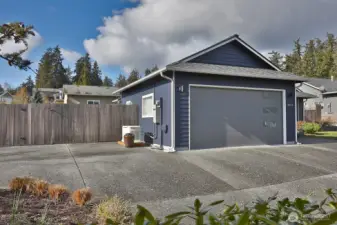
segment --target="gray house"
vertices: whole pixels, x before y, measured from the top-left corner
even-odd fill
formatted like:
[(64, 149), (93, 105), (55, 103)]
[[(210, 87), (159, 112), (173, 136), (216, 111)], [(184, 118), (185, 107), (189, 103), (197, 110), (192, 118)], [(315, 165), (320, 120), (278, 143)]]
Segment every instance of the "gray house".
[(137, 104), (140, 108), (140, 125), (146, 140), (151, 139), (154, 145), (169, 151), (181, 150), (204, 149), (234, 146), (273, 145), (292, 143), (297, 143), (296, 126), (296, 118), (297, 114), (296, 103), (295, 84), (302, 82), (304, 78), (288, 73), (282, 72), (266, 58), (245, 42), (238, 35), (234, 35), (209, 47), (169, 65), (143, 78), (120, 89), (113, 94), (121, 93), (121, 100), (123, 104)]
[(337, 82), (333, 78), (329, 79), (315, 78), (310, 78), (305, 82), (297, 86), (301, 92), (305, 92), (310, 94), (314, 96), (314, 97), (308, 99), (303, 101), (303, 105), (304, 109), (315, 109), (316, 105), (320, 105), (322, 110), (321, 112), (322, 118), (329, 117), (333, 118), (333, 119), (337, 120)]
[(119, 98), (119, 94), (111, 94), (117, 90), (117, 87), (92, 86), (67, 85), (66, 85), (63, 85), (64, 104), (113, 104), (115, 100)]
[(2, 92), (4, 93), (0, 93), (0, 104), (11, 104), (13, 101), (13, 96), (7, 91)]

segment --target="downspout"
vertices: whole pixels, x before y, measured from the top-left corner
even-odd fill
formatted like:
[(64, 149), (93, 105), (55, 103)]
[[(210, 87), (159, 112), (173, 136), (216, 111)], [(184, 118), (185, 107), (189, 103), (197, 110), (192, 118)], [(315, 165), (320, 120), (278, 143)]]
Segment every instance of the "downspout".
[(171, 78), (167, 76), (164, 75), (162, 71), (161, 70), (160, 75), (161, 77), (170, 81), (171, 81), (171, 149), (169, 150), (163, 150), (166, 152), (175, 152), (175, 71), (173, 71), (173, 78)]

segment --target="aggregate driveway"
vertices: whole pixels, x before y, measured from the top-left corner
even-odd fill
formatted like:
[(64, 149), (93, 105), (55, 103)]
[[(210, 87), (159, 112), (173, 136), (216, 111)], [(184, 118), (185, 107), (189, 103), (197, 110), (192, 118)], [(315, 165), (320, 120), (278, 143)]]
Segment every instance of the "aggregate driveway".
[[(324, 183), (322, 179), (329, 181), (329, 187), (337, 188), (337, 143), (275, 147), (257, 147), (193, 151), (170, 154), (143, 148), (126, 149), (114, 143), (100, 143), (98, 144), (78, 144), (43, 146), (33, 146), (0, 148), (0, 186), (6, 186), (8, 181), (15, 176), (29, 175), (42, 178), (54, 183), (61, 183), (66, 185), (71, 189), (87, 186), (92, 188), (96, 196), (112, 195), (117, 194), (134, 202), (167, 201), (177, 199), (191, 199), (195, 196), (207, 196), (214, 195), (218, 197), (219, 193), (235, 193), (239, 190), (255, 190), (254, 188), (266, 188), (276, 185), (294, 184), (298, 190), (301, 185), (295, 182), (307, 182), (303, 186), (305, 191), (311, 191), (317, 187), (308, 185), (307, 179), (320, 179), (320, 184)], [(156, 209), (160, 206), (154, 204), (151, 209)], [(241, 192), (238, 196), (244, 196)]]

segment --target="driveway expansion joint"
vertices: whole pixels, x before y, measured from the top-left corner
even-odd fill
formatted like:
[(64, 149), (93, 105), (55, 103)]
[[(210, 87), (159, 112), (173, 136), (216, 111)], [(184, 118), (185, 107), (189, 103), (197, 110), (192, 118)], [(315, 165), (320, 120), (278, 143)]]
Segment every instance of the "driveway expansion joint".
[(71, 150), (68, 145), (67, 143), (66, 145), (67, 150), (68, 148), (69, 153), (71, 156), (74, 162), (74, 163), (76, 166), (79, 172), (79, 174), (83, 183), (84, 187), (87, 188), (87, 186), (82, 174), (82, 173), (79, 166), (78, 165), (78, 164)]

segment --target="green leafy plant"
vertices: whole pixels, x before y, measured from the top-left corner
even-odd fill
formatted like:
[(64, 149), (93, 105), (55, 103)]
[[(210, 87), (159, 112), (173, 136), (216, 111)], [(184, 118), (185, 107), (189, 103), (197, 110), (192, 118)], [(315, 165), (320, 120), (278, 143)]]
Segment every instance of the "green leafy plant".
[(321, 127), (320, 126), (319, 124), (315, 123), (309, 123), (307, 122), (303, 124), (302, 128), (304, 132), (305, 133), (309, 134), (313, 134), (319, 131)]
[[(289, 224), (322, 225), (336, 224), (337, 220), (337, 194), (331, 189), (327, 189), (325, 192), (327, 197), (318, 203), (312, 202), (307, 198), (296, 198), (291, 201), (288, 197), (277, 201), (277, 193), (266, 200), (259, 199), (250, 206), (248, 204), (241, 209), (238, 204), (226, 205), (224, 209), (221, 213), (215, 215), (209, 212), (212, 207), (223, 203), (223, 200), (214, 202), (204, 207), (200, 200), (196, 199), (193, 206), (189, 206), (188, 210), (174, 213), (167, 216), (161, 220), (154, 217), (149, 210), (139, 205), (137, 207), (138, 211), (134, 220), (135, 225), (175, 225), (184, 224), (182, 221), (187, 218), (192, 219), (195, 225), (202, 225), (206, 224), (213, 225), (266, 225)], [(106, 224), (118, 224), (116, 221), (110, 220)]]

